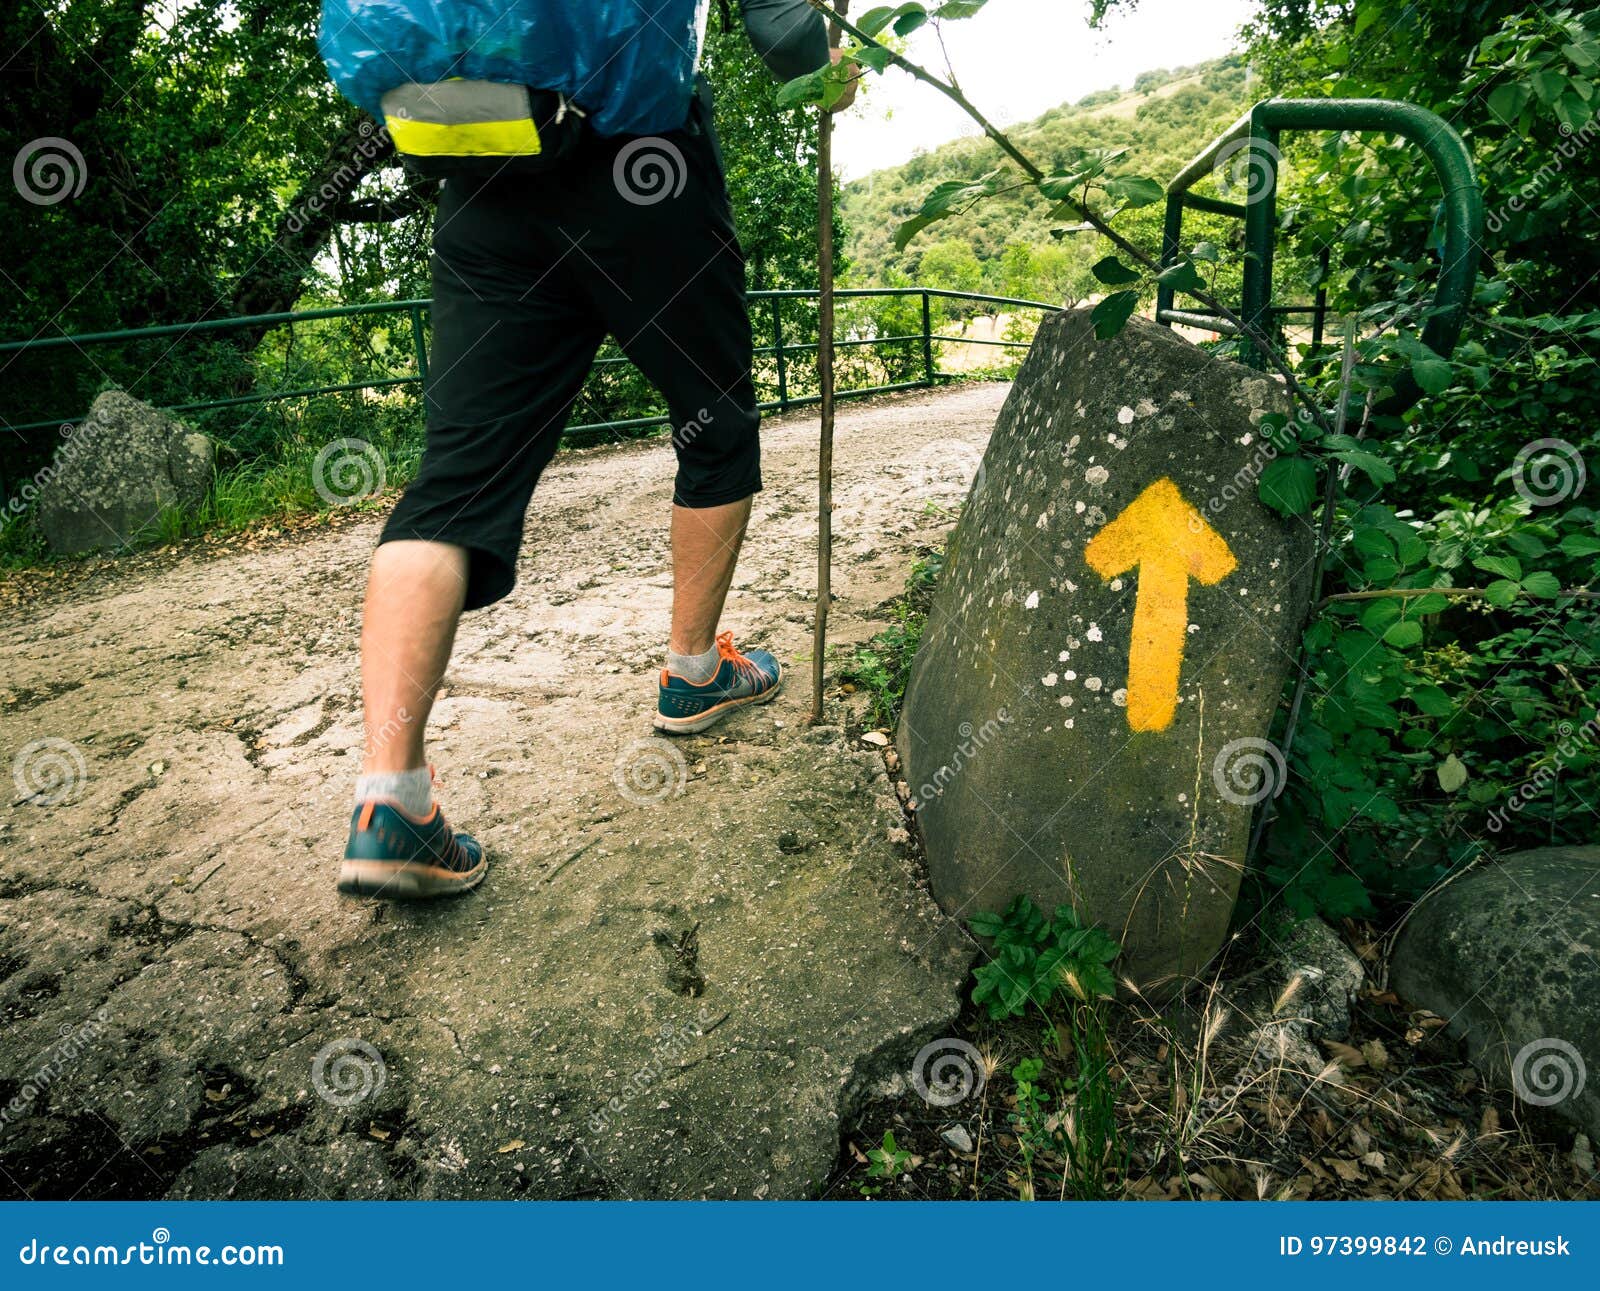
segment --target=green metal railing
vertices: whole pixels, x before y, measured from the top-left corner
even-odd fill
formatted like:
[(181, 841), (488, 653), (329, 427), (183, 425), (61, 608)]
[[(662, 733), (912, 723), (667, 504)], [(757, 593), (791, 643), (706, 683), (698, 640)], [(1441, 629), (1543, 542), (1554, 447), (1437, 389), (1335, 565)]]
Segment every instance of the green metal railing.
[[(307, 322), (373, 315), (403, 316), (409, 320), (415, 372), (344, 383), (261, 391), (230, 397), (163, 405), (169, 412), (195, 412), (357, 391), (389, 389), (425, 382), (428, 373), (425, 317), (432, 305), (426, 298), (217, 319), (145, 328), (49, 337), (0, 343), (0, 381), (13, 357), (60, 349), (84, 350), (93, 347), (166, 339), (177, 341), (196, 336), (253, 329), (263, 331)], [(917, 343), (922, 375), (916, 380), (841, 389), (837, 397), (844, 398), (930, 387), (947, 374), (937, 371), (934, 346), (938, 342), (1027, 349), (1029, 342), (944, 335), (934, 332), (932, 302), (935, 298), (1051, 312), (1062, 306), (1033, 300), (923, 287), (841, 289), (835, 293), (839, 299), (920, 297), (921, 328), (903, 335), (834, 338), (835, 349)], [(784, 340), (783, 302), (818, 299), (817, 289), (750, 291), (748, 297), (758, 330), (769, 321), (759, 316), (769, 307), (771, 343), (755, 347), (756, 356), (771, 356), (775, 365), (776, 397), (758, 404), (763, 411), (781, 411), (818, 402), (820, 395), (791, 393), (791, 359), (818, 350), (818, 343)], [(569, 426), (564, 433), (569, 436), (666, 424), (670, 417), (665, 413)], [(68, 424), (78, 419), (77, 415), (12, 424), (0, 417), (0, 428), (21, 432)], [(622, 356), (604, 356), (595, 360), (596, 368), (630, 362)]]
[[(1482, 200), (1470, 153), (1457, 132), (1439, 116), (1412, 103), (1372, 99), (1272, 99), (1257, 104), (1182, 169), (1168, 186), (1161, 259), (1164, 267), (1179, 260), (1183, 210), (1191, 209), (1244, 219), (1245, 257), (1240, 318), (1261, 335), (1276, 338), (1275, 319), (1293, 313), (1313, 314), (1313, 348), (1321, 344), (1326, 306), (1326, 289), (1319, 289), (1313, 306), (1273, 306), (1271, 298), (1280, 135), (1286, 130), (1376, 131), (1400, 135), (1418, 146), (1433, 166), (1441, 186), (1444, 238), (1438, 282), (1420, 339), (1438, 354), (1449, 358), (1459, 338), (1476, 275), (1483, 222)], [(1238, 203), (1192, 193), (1192, 186), (1213, 172), (1222, 157), (1239, 155), (1251, 178), (1246, 202)], [(1213, 311), (1175, 308), (1175, 291), (1161, 284), (1157, 297), (1156, 320), (1233, 333), (1236, 329)], [(1394, 395), (1381, 407), (1388, 412), (1402, 411), (1416, 402), (1422, 393), (1408, 373), (1397, 379)], [(1252, 348), (1243, 358), (1260, 367), (1263, 359)]]

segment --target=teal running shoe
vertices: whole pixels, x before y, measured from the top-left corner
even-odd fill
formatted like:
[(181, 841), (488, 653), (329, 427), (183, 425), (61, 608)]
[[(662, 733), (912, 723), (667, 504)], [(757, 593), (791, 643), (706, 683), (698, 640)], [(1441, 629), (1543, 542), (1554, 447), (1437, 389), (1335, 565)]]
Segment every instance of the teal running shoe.
[(708, 682), (697, 684), (663, 669), (660, 675), (658, 710), (654, 720), (655, 728), (672, 734), (689, 734), (705, 730), (735, 710), (747, 705), (765, 703), (776, 697), (782, 686), (783, 668), (771, 653), (757, 649), (743, 653), (734, 646), (731, 632), (724, 632), (715, 639), (720, 657), (719, 670)]
[(482, 845), (470, 835), (452, 830), (436, 802), (427, 818), (418, 820), (390, 801), (374, 800), (358, 803), (352, 813), (351, 830), (338, 880), (338, 891), (352, 895), (398, 899), (426, 899), (468, 892), (482, 882), (489, 865)]

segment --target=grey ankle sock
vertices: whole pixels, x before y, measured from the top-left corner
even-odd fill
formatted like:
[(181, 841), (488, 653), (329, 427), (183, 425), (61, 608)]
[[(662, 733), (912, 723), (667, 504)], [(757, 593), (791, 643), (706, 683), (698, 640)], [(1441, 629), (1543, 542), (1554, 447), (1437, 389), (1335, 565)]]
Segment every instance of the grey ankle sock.
[(432, 779), (430, 769), (424, 767), (401, 772), (388, 772), (360, 775), (356, 783), (355, 798), (357, 803), (378, 799), (394, 802), (411, 815), (420, 819), (427, 816), (432, 806)]
[(721, 664), (720, 651), (714, 646), (702, 654), (684, 655), (669, 651), (667, 655), (667, 670), (697, 685), (708, 683), (716, 674)]

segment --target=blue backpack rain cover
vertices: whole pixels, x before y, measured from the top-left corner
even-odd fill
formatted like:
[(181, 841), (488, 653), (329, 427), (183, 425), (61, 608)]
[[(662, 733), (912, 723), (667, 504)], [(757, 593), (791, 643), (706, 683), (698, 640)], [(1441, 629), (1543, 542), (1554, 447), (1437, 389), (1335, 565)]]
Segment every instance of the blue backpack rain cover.
[(709, 0), (322, 0), (319, 49), (333, 82), (346, 97), (382, 121), (382, 95), (403, 84), (436, 82), (456, 78), (510, 83), (563, 93), (588, 113), (591, 125), (601, 135), (656, 134), (680, 128), (688, 115)]

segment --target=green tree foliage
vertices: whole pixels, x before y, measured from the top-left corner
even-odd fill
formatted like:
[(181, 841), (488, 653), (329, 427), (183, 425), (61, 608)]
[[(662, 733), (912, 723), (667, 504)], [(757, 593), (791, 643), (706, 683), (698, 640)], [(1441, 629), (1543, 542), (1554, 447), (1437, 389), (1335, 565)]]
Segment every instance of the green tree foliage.
[[(1056, 234), (1065, 221), (1051, 215), (1055, 203), (1033, 186), (1017, 187), (996, 146), (982, 138), (965, 138), (845, 185), (844, 197), (854, 284), (882, 284), (892, 269), (920, 278), (918, 262), (931, 236), (964, 242), (982, 267), (982, 291), (1056, 301), (1075, 301), (1102, 291), (1090, 268), (1104, 253), (1092, 236)], [(1113, 175), (1138, 173), (1163, 177), (1175, 172), (1248, 106), (1244, 60), (1231, 58), (1197, 66), (1146, 74), (1136, 92), (1103, 91), (1053, 109), (1006, 133), (1047, 171), (1065, 170), (1086, 149), (1128, 150), (1110, 169)], [(997, 195), (967, 204), (937, 227), (897, 250), (894, 240), (896, 228), (919, 209), (928, 191), (941, 182), (976, 183), (998, 168), (1002, 171)], [(1117, 227), (1145, 246), (1159, 245), (1160, 206), (1124, 211)], [(1237, 236), (1237, 225), (1215, 217), (1191, 215), (1185, 233), (1222, 240)], [(1033, 257), (1030, 265), (1015, 248), (1027, 248)], [(955, 42), (951, 52), (959, 64), (960, 46)]]
[[(0, 12), (0, 43), (10, 58), (0, 85), (0, 151), (23, 166), (33, 194), (10, 190), (0, 209), (0, 232), (11, 249), (0, 306), (0, 337), (22, 340), (428, 295), (428, 246), (437, 185), (408, 181), (383, 130), (334, 92), (316, 50), (316, 0), (202, 0), (159, 11), (142, 0), (25, 0)], [(415, 371), (409, 318), (398, 314), (40, 352), (1, 360), (0, 425), (79, 417), (99, 390), (114, 384), (163, 406), (394, 377)], [(734, 11), (712, 19), (704, 65), (714, 87), (729, 190), (754, 289), (815, 285), (816, 114), (777, 106), (777, 84), (752, 51)], [(390, 480), (403, 482), (420, 440), (420, 409), (412, 387), (185, 414), (222, 443), (223, 489), (246, 517), (250, 493), (302, 500), (305, 488), (258, 490), (248, 481), (304, 475), (297, 464), (335, 435), (369, 438), (391, 457)], [(641, 416), (659, 408), (656, 395), (630, 366), (598, 367), (575, 414), (586, 422)], [(7, 487), (45, 463), (58, 437), (55, 422), (26, 432), (6, 430), (3, 476)], [(790, 342), (816, 341), (815, 309), (793, 305), (785, 322)], [(21, 526), (12, 526), (4, 539), (12, 556), (36, 549)], [(792, 388), (805, 388), (809, 358), (796, 357)]]
[(1251, 53), (1271, 92), (1295, 96), (1373, 96), (1413, 101), (1434, 109), (1460, 131), (1475, 155), (1487, 212), (1479, 291), (1461, 347), (1447, 360), (1414, 341), (1438, 267), (1437, 185), (1413, 148), (1384, 137), (1288, 138), (1291, 184), (1282, 196), (1286, 257), (1309, 282), (1324, 247), (1331, 252), (1331, 304), (1362, 319), (1352, 430), (1369, 389), (1380, 393), (1408, 370), (1431, 395), (1402, 418), (1372, 418), (1360, 443), (1285, 432), (1288, 449), (1263, 476), (1263, 498), (1309, 516), (1320, 494), (1315, 465), (1339, 469), (1326, 582), (1327, 603), (1306, 634), (1307, 699), (1290, 754), (1291, 777), (1266, 843), (1265, 880), (1297, 909), (1348, 915), (1407, 898), (1483, 849), (1593, 841), (1600, 797), (1600, 603), (1586, 598), (1600, 574), (1600, 518), (1594, 507), (1600, 462), (1599, 249), (1572, 229), (1600, 202), (1600, 15), (1550, 6), (1444, 0), (1358, 0), (1357, 4), (1269, 0), (1251, 31)]
[[(13, 53), (0, 86), (0, 152), (26, 167), (24, 181), (0, 208), (10, 290), (0, 296), (0, 334), (10, 339), (157, 325), (290, 309), (306, 297), (416, 293), (424, 279), (427, 200), (406, 185), (384, 134), (334, 93), (314, 48), (318, 7), (312, 0), (199, 2), (164, 10), (129, 0), (68, 0), (46, 7), (29, 0), (0, 14), (0, 45)], [(4, 414), (8, 424), (81, 413), (95, 391), (113, 382), (157, 403), (174, 403), (246, 393), (255, 385), (257, 333), (46, 353), (7, 363)], [(54, 440), (51, 427), (9, 445), (9, 463), (29, 466)]]

